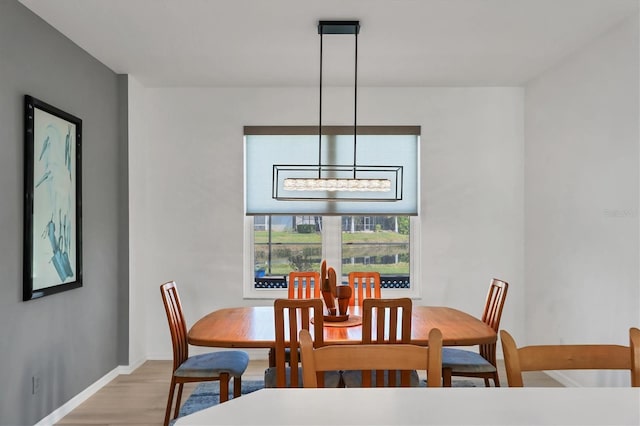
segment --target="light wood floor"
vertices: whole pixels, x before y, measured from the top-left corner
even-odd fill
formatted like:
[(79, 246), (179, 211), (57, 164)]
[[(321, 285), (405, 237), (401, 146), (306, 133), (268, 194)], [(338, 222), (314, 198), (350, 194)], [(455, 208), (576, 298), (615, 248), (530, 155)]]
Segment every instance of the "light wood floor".
[[(172, 361), (147, 361), (131, 374), (118, 376), (108, 384), (57, 423), (57, 425), (97, 425), (101, 426), (116, 425), (145, 426), (158, 426), (163, 424), (165, 410), (167, 401), (172, 365)], [(264, 380), (264, 371), (267, 366), (267, 360), (252, 360), (243, 376), (243, 380)], [(197, 384), (185, 384), (182, 402), (186, 400)]]
[[(172, 364), (171, 361), (147, 361), (131, 374), (119, 376), (62, 419), (57, 425), (97, 425), (101, 426), (116, 425), (145, 426), (160, 426), (163, 422)], [(525, 386), (556, 387), (563, 386), (543, 373), (524, 373)], [(267, 360), (252, 360), (247, 370), (243, 376), (243, 380), (260, 380), (264, 378), (264, 371), (267, 366)], [(499, 361), (499, 372), (502, 386), (506, 386), (506, 375), (501, 361)], [(196, 385), (195, 384), (186, 384), (183, 399), (183, 403)], [(477, 386), (484, 386), (481, 379)]]

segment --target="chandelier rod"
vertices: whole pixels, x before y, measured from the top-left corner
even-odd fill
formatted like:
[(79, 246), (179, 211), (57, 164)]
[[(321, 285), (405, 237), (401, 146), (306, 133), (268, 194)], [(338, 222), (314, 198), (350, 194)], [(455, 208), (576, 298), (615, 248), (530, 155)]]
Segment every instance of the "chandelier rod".
[(358, 31), (355, 31), (355, 43), (354, 76), (354, 156), (353, 154), (354, 162), (353, 164), (354, 168), (354, 174), (353, 178), (356, 179), (356, 167), (357, 163), (356, 158), (357, 136), (357, 84), (358, 46)]
[(322, 157), (322, 99), (323, 65), (323, 41), (324, 27), (320, 25), (320, 71), (319, 94), (319, 113), (318, 136), (318, 148), (319, 146), (318, 155), (318, 179), (322, 178), (322, 169), (321, 165)]

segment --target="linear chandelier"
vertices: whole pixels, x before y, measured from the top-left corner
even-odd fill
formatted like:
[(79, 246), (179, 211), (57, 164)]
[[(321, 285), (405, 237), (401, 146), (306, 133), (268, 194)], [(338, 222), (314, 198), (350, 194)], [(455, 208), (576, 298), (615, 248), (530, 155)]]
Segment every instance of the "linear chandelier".
[(350, 191), (354, 192), (359, 191), (387, 192), (391, 190), (391, 181), (388, 179), (359, 179), (355, 178), (351, 179), (323, 178), (288, 178), (284, 180), (284, 189), (294, 191), (318, 190), (325, 191)]
[[(328, 201), (397, 201), (402, 199), (403, 166), (357, 165), (357, 69), (359, 21), (318, 21), (318, 31), (320, 38), (320, 72), (319, 95), (318, 152), (318, 165), (273, 165), (273, 186), (272, 197), (277, 200)], [(323, 38), (324, 34), (353, 34), (355, 38), (353, 149), (353, 165), (340, 165), (322, 164), (322, 136)], [(336, 195), (344, 192), (350, 195)]]

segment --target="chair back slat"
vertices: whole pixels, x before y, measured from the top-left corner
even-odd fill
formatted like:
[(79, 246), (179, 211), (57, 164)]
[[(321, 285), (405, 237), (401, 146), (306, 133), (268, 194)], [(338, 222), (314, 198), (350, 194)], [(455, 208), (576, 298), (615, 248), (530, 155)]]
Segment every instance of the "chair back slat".
[(352, 295), (349, 301), (349, 306), (356, 306), (356, 295), (357, 297), (357, 305), (361, 307), (364, 299), (367, 298), (381, 298), (381, 293), (380, 276), (378, 272), (351, 272), (348, 276), (349, 285), (352, 290)]
[[(320, 346), (324, 345), (323, 328), (323, 305), (321, 299), (315, 298), (311, 299), (276, 299), (274, 302), (275, 340), (276, 387), (287, 387), (286, 376), (286, 349), (289, 348), (289, 365), (297, 366), (299, 361), (298, 352), (299, 345), (298, 336), (300, 329), (312, 330), (315, 340), (315, 345)], [(299, 387), (301, 378), (298, 374), (298, 367), (290, 368), (290, 387)], [(310, 323), (313, 317), (313, 324)]]
[[(321, 387), (316, 380), (319, 372), (338, 370), (362, 370), (363, 386), (371, 385), (365, 383), (367, 376), (366, 371), (381, 370), (401, 371), (424, 370), (429, 378), (428, 387), (441, 387), (442, 351), (442, 333), (437, 329), (432, 329), (429, 334), (429, 347), (424, 347), (408, 344), (371, 344), (349, 345), (330, 345), (314, 349), (312, 340), (308, 330), (300, 331), (300, 337), (302, 357), (303, 381), (305, 387)], [(400, 383), (404, 386), (408, 386), (408, 383)]]
[[(498, 332), (503, 309), (505, 302), (509, 284), (504, 281), (494, 278), (491, 283), (488, 292), (482, 317), (482, 321), (491, 327), (496, 333)], [(493, 365), (496, 366), (496, 353), (497, 343), (481, 344), (479, 347), (479, 354)]]
[(168, 321), (172, 341), (173, 353), (173, 369), (174, 371), (189, 357), (188, 352), (187, 328), (176, 283), (172, 281), (161, 285), (160, 289)]
[(322, 284), (320, 277), (320, 273), (313, 271), (305, 271), (301, 272), (290, 272), (288, 282), (288, 298), (291, 299), (295, 298), (300, 299), (319, 298)]
[(630, 346), (600, 344), (578, 345), (544, 345), (526, 346), (518, 348), (512, 336), (504, 330), (500, 332), (509, 387), (523, 387), (522, 372), (528, 371), (588, 369), (599, 370), (631, 370), (631, 386), (640, 387), (638, 379), (640, 372), (640, 359), (636, 356), (640, 348), (640, 330), (633, 327), (630, 331)]
[(362, 339), (363, 343), (411, 343), (411, 338), (412, 302), (410, 298), (382, 299), (372, 299), (363, 300), (362, 319), (363, 320)]
[(487, 296), (484, 310), (482, 318), (482, 321), (491, 327), (497, 332), (498, 331), (504, 305), (508, 288), (508, 282), (493, 278)]
[(631, 379), (631, 383), (632, 387), (640, 387), (640, 329), (636, 328), (630, 328), (630, 338), (631, 360), (632, 375)]
[[(410, 298), (382, 299), (378, 298), (369, 298), (363, 300), (362, 316), (363, 320), (362, 331), (362, 342), (366, 344), (377, 343), (399, 343), (410, 344), (411, 338), (412, 302)], [(384, 386), (385, 370), (377, 370), (374, 375), (377, 386)], [(371, 385), (371, 371), (362, 371), (362, 386), (367, 387)], [(396, 371), (387, 371), (387, 378), (389, 386), (396, 386)], [(408, 383), (410, 376), (410, 371), (401, 371), (401, 382)]]

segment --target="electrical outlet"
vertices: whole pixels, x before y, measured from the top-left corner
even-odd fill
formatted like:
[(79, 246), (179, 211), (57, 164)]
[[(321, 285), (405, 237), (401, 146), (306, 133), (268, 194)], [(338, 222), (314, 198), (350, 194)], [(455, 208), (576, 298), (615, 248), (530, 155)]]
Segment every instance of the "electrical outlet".
[(35, 375), (33, 376), (32, 377), (32, 395), (35, 395), (39, 393), (40, 392), (41, 384), (41, 379), (39, 375)]

